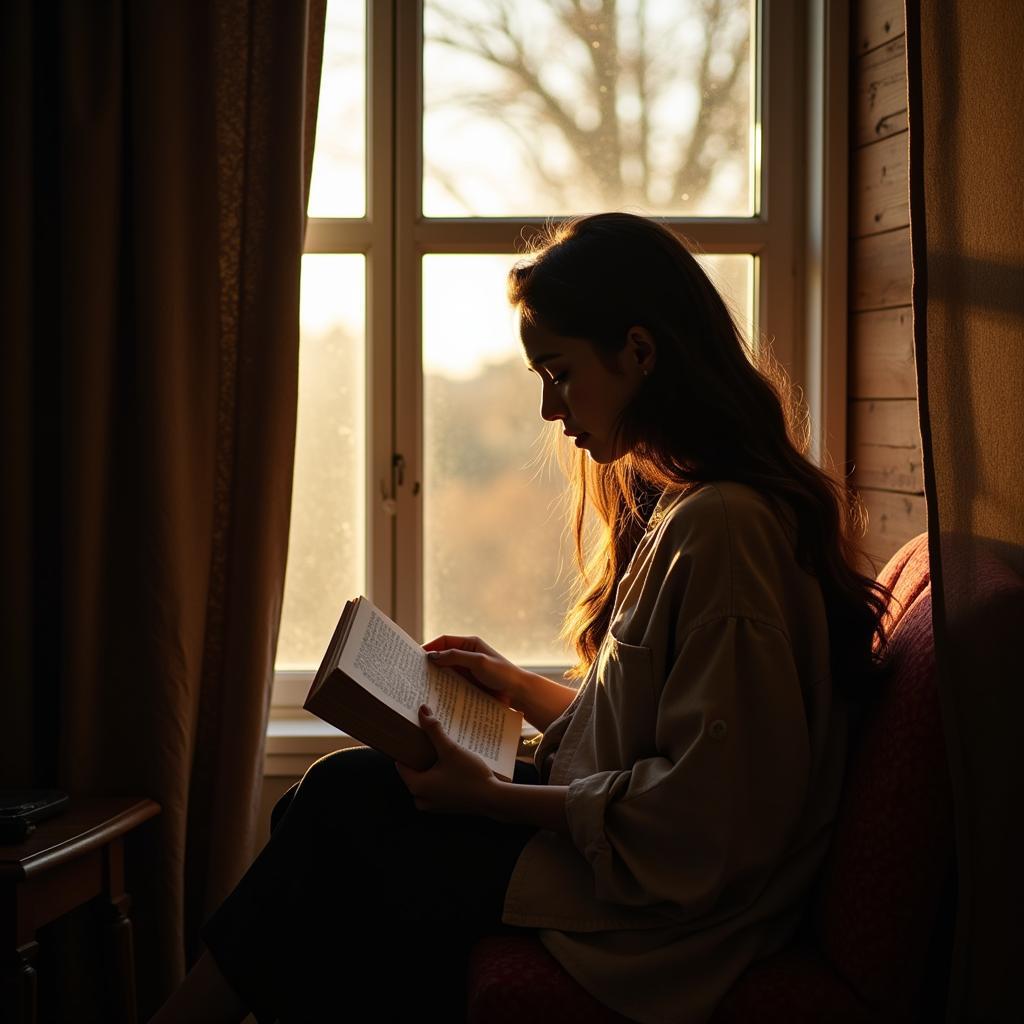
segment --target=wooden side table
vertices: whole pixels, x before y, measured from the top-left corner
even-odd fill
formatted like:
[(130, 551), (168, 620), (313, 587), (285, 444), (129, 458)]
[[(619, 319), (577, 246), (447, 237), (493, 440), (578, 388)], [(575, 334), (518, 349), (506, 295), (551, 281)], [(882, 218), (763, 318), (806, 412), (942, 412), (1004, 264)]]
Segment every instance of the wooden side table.
[(107, 908), (108, 920), (105, 937), (110, 1020), (133, 1024), (137, 1018), (132, 928), (128, 913), (130, 901), (124, 889), (124, 836), (160, 811), (159, 805), (149, 799), (73, 797), (64, 812), (39, 824), (34, 832), (21, 843), (0, 847), (0, 925), (6, 950), (2, 1006), (15, 1010), (10, 1019), (30, 1024), (36, 1020), (37, 991), (36, 972), (33, 965), (38, 949), (36, 931), (89, 900), (101, 899)]

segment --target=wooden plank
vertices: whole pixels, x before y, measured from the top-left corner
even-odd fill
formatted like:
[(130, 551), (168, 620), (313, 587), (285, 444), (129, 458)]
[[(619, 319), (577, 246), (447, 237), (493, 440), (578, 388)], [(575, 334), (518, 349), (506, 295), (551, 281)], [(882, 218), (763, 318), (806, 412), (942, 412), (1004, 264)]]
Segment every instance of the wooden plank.
[(902, 36), (857, 59), (854, 70), (854, 92), (851, 116), (854, 145), (862, 145), (907, 129), (907, 92), (904, 37)]
[(854, 152), (850, 189), (851, 197), (850, 228), (852, 237), (862, 236), (909, 225), (908, 132), (902, 132), (862, 147)]
[(912, 269), (909, 227), (854, 240), (851, 247), (850, 311), (860, 311), (909, 305), (911, 300)]
[(917, 446), (911, 448), (851, 443), (850, 450), (850, 461), (853, 466), (851, 481), (856, 488), (870, 488), (905, 493), (923, 494), (923, 465), (920, 450)]
[(855, 57), (883, 45), (905, 32), (905, 19), (904, 0), (859, 0), (855, 5), (855, 26), (851, 40)]
[(913, 320), (911, 306), (853, 314), (850, 318), (848, 390), (850, 398), (916, 398), (917, 387), (913, 335)]
[(916, 399), (909, 400), (855, 401), (850, 403), (848, 436), (863, 444), (910, 448), (916, 448), (920, 442), (920, 432)]
[(852, 481), (856, 487), (923, 493), (923, 478), (917, 400), (890, 400), (885, 401), (855, 401), (850, 403), (848, 434), (849, 457), (853, 465)]
[(867, 530), (861, 544), (872, 561), (877, 572), (904, 543), (927, 529), (926, 501), (924, 496), (904, 494), (881, 490), (863, 489), (858, 492), (868, 516)]

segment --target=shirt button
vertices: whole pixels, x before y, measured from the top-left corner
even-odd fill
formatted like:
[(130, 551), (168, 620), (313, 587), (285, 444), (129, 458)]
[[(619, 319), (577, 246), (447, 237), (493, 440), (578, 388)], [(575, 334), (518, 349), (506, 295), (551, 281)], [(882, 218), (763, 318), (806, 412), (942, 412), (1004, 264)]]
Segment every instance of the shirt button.
[(718, 719), (711, 723), (708, 730), (710, 737), (714, 739), (721, 739), (726, 736), (728, 729), (727, 724), (724, 720)]

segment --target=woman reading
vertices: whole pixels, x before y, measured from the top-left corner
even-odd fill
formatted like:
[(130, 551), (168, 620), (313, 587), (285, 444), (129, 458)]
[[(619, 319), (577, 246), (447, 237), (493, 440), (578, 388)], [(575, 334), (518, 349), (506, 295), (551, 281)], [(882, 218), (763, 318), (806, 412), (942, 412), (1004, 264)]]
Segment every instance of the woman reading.
[[(431, 656), (517, 708), (543, 733), (532, 765), (520, 764), (513, 782), (498, 780), (480, 759), (447, 738), (427, 708), (420, 715), (439, 757), (430, 770), (416, 772), (364, 747), (321, 758), (276, 811), (272, 838), (241, 883), (204, 927), (207, 952), (156, 1019), (237, 1020), (251, 1010), (259, 1020), (402, 1019), (423, 1008), (454, 1021), (464, 1014), (466, 953), (482, 934), (530, 929), (573, 977), (602, 1003), (636, 1022), (704, 1021), (747, 965), (790, 941), (829, 842), (845, 764), (848, 708), (871, 687), (886, 594), (855, 568), (852, 507), (843, 486), (806, 459), (785, 386), (748, 351), (721, 297), (678, 237), (656, 222), (626, 214), (603, 214), (559, 226), (509, 273), (509, 298), (518, 312), (524, 359), (540, 383), (540, 414), (571, 440), (580, 585), (564, 626), (578, 656), (576, 689), (516, 667), (478, 638), (442, 635), (425, 645)], [(602, 526), (599, 541), (587, 551), (582, 528), (589, 508)]]

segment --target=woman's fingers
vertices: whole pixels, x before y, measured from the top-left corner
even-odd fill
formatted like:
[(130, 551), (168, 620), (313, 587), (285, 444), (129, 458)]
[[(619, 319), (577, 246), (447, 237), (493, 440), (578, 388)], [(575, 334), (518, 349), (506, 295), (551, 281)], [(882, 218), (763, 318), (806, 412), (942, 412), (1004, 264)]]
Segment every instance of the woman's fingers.
[(476, 636), (446, 635), (436, 637), (423, 645), (424, 649), (428, 651), (458, 650), (473, 652), (495, 656), (497, 652), (488, 644)]
[(446, 649), (451, 646), (450, 641), (451, 638), (447, 636), (438, 636), (423, 645), (423, 649), (427, 651), (434, 651)]
[(480, 653), (452, 648), (445, 650), (434, 650), (428, 651), (428, 658), (434, 663), (448, 667), (462, 667), (470, 670), (481, 665), (487, 657)]
[(444, 635), (423, 645), (430, 661), (440, 667), (456, 672), (508, 706), (517, 706), (516, 701), (521, 697), (518, 676), (522, 673), (478, 637), (467, 637)]
[(439, 651), (451, 649), (463, 650), (468, 649), (472, 650), (477, 639), (473, 637), (454, 635), (443, 635), (435, 638), (427, 643), (423, 644), (423, 648), (428, 651)]
[(454, 671), (469, 682), (476, 684), (477, 680), (468, 658), (479, 658), (483, 656), (452, 648), (447, 650), (427, 651), (427, 657), (432, 663), (440, 667)]
[(491, 656), (483, 653), (453, 649), (428, 652), (429, 660), (440, 667), (453, 670), (477, 685), (485, 691), (503, 698), (505, 682), (495, 670), (495, 664)]

